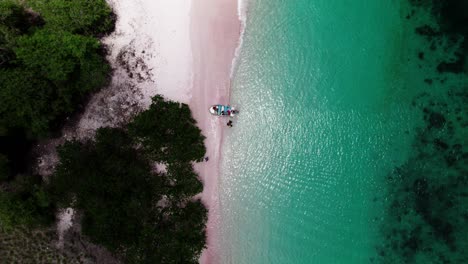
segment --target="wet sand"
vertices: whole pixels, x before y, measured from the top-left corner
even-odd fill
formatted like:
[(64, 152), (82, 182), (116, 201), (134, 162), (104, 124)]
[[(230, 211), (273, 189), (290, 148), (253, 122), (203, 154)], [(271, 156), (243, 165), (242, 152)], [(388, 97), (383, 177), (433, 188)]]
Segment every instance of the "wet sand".
[(207, 154), (209, 161), (201, 164), (197, 164), (196, 168), (204, 184), (204, 190), (202, 194), (202, 200), (209, 210), (207, 229), (207, 249), (203, 252), (200, 262), (205, 264), (218, 263), (217, 253), (219, 249), (216, 244), (216, 231), (219, 224), (219, 203), (218, 182), (221, 158), (221, 149), (224, 129), (226, 128), (227, 118), (212, 117), (208, 112), (209, 106), (217, 103), (228, 104), (230, 91), (231, 71), (232, 64), (239, 41), (241, 25), (237, 12), (237, 0), (205, 0), (203, 1), (193, 1), (191, 11), (191, 36), (194, 76), (193, 78), (192, 95), (190, 106), (196, 119), (206, 138)]

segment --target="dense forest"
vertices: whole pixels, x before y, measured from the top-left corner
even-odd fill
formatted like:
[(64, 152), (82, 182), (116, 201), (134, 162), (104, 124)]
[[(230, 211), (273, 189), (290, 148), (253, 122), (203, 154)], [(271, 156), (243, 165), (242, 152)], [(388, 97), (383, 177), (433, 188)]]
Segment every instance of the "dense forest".
[(11, 0), (4, 0), (0, 4), (0, 151), (3, 177), (11, 177), (18, 173), (26, 173), (27, 153), (30, 146), (34, 141), (51, 135), (58, 130), (63, 120), (77, 109), (89, 93), (103, 86), (108, 78), (110, 68), (104, 57), (104, 51), (97, 38), (113, 30), (114, 18), (110, 9), (104, 1), (72, 1), (60, 0), (19, 2)]
[[(193, 170), (191, 162), (201, 160), (205, 153), (203, 138), (192, 117), (187, 105), (167, 101), (156, 95), (150, 108), (136, 116), (134, 120), (124, 128), (102, 128), (98, 130), (95, 139), (86, 142), (70, 141), (63, 145), (59, 150), (61, 162), (51, 180), (49, 192), (51, 200), (62, 207), (72, 206), (83, 211), (84, 215), (82, 223), (83, 232), (94, 242), (105, 246), (113, 252), (121, 256), (129, 263), (196, 263), (205, 243), (204, 227), (206, 220), (206, 210), (200, 202), (192, 200), (193, 195), (202, 192), (202, 186)], [(158, 171), (153, 168), (155, 163), (168, 165), (166, 171)]]
[[(204, 140), (187, 105), (164, 100), (161, 96), (155, 96), (149, 109), (140, 113), (126, 127), (98, 129), (94, 139), (83, 141), (71, 140), (58, 148), (60, 161), (54, 174), (46, 179), (32, 173), (30, 152), (35, 142), (60, 135), (60, 129), (68, 117), (79, 112), (90, 95), (109, 83), (111, 68), (105, 58), (106, 51), (98, 39), (114, 30), (115, 17), (105, 0), (30, 0), (26, 1), (2, 0), (0, 4), (0, 253), (4, 261), (13, 262), (49, 263), (63, 261), (80, 263), (84, 254), (63, 254), (51, 245), (57, 209), (72, 207), (80, 212), (83, 235), (91, 242), (103, 246), (125, 263), (196, 263), (205, 243), (206, 210), (199, 200), (193, 200), (193, 196), (202, 191), (202, 186), (192, 166), (192, 162), (201, 161), (205, 153)], [(167, 170), (156, 170), (157, 163)]]

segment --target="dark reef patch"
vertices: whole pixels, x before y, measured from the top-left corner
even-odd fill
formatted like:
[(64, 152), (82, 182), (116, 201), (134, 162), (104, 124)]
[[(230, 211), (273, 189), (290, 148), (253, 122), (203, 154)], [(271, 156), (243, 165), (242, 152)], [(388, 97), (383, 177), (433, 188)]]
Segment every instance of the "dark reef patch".
[(424, 60), (424, 52), (419, 52), (418, 54), (418, 58), (422, 60)]
[[(387, 175), (388, 191), (386, 198), (389, 202), (386, 215), (381, 227), (382, 243), (376, 247), (376, 253), (370, 262), (385, 263), (468, 263), (468, 150), (466, 145), (468, 121), (468, 71), (467, 67), (468, 47), (468, 0), (408, 0), (417, 12), (406, 17), (411, 18), (420, 14), (431, 14), (435, 23), (416, 25), (413, 32), (426, 40), (428, 48), (415, 54), (424, 67), (437, 70), (438, 76), (424, 76), (424, 86), (426, 91), (413, 98), (411, 105), (421, 111), (424, 123), (417, 131), (414, 141), (412, 155), (404, 164), (395, 168)], [(435, 57), (435, 51), (446, 53), (445, 58)]]
[(456, 53), (457, 59), (453, 62), (441, 62), (437, 67), (438, 72), (442, 73), (447, 72), (458, 73), (456, 74), (462, 73), (465, 69), (466, 60), (465, 56), (460, 53)]
[(446, 0), (442, 1), (436, 0), (420, 0), (409, 0), (413, 5), (420, 8), (426, 9), (431, 12), (437, 23), (440, 28), (436, 29), (429, 25), (423, 25), (416, 28), (415, 32), (420, 35), (425, 36), (431, 44), (431, 50), (436, 50), (437, 45), (442, 46), (442, 39), (444, 38), (448, 40), (449, 46), (456, 46), (455, 57), (457, 58), (453, 61), (443, 61), (438, 64), (437, 69), (441, 73), (446, 72), (450, 72), (458, 74), (463, 73), (467, 73), (466, 59), (468, 55), (468, 1), (464, 0)]

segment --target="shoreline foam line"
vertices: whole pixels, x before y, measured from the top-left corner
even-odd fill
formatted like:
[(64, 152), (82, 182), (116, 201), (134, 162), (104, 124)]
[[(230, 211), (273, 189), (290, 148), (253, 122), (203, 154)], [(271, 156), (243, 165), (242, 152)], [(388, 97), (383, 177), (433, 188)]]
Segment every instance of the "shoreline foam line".
[[(240, 30), (238, 42), (232, 62), (230, 74), (231, 82), (232, 83), (234, 76), (236, 69), (237, 71), (239, 57), (244, 41), (244, 37), (247, 24), (247, 16), (248, 4), (248, 0), (238, 0), (237, 12), (238, 18), (240, 22)], [(229, 92), (229, 99), (230, 97), (230, 90)], [(231, 88), (231, 85), (228, 87)]]

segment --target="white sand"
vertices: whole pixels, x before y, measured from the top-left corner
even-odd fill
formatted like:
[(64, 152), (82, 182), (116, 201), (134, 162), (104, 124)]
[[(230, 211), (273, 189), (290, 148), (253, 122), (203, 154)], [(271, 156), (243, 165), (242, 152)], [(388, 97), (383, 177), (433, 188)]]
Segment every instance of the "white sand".
[(117, 66), (116, 59), (119, 53), (130, 46), (141, 56), (151, 72), (152, 80), (137, 84), (144, 96), (143, 101), (149, 104), (150, 97), (158, 93), (172, 100), (188, 103), (191, 97), (192, 67), (191, 63), (192, 59), (189, 27), (190, 23), (189, 14), (192, 0), (107, 0), (116, 12), (118, 19), (115, 32), (103, 41), (111, 48), (111, 55), (109, 59)]
[(58, 220), (57, 225), (57, 229), (58, 237), (59, 237), (57, 246), (60, 248), (64, 247), (63, 246), (63, 238), (66, 231), (72, 227), (73, 222), (72, 222), (74, 214), (74, 210), (71, 208), (65, 208), (67, 209), (62, 209), (58, 212), (57, 216)]
[(110, 53), (108, 57), (114, 70), (111, 85), (93, 97), (78, 125), (73, 131), (79, 138), (92, 136), (97, 128), (104, 126), (114, 126), (126, 123), (141, 109), (147, 108), (151, 102), (151, 97), (157, 94), (161, 94), (172, 100), (188, 103), (191, 97), (192, 73), (192, 61), (189, 26), (190, 24), (189, 13), (191, 5), (191, 0), (107, 0), (117, 15), (116, 30), (102, 41), (108, 46)]

